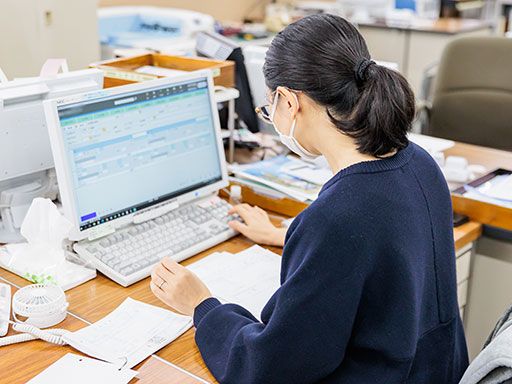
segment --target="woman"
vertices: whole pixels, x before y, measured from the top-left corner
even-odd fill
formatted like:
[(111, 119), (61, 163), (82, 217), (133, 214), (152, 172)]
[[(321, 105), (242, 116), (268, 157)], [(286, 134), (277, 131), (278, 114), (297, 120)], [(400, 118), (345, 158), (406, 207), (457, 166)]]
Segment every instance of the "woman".
[(151, 287), (156, 296), (175, 310), (194, 317), (197, 344), (208, 367), (221, 383), (458, 383), (467, 365), (467, 352), (457, 304), (451, 203), (448, 189), (440, 171), (430, 156), (408, 140), (406, 135), (414, 115), (414, 96), (403, 76), (371, 61), (365, 42), (356, 29), (342, 18), (330, 15), (318, 15), (305, 18), (291, 25), (275, 37), (267, 54), (264, 70), (270, 105), (260, 109), (262, 116), (273, 123), (284, 144), (300, 156), (311, 159), (324, 154), (335, 176), (325, 184), (317, 200), (296, 218), (286, 233), (272, 225), (263, 210), (245, 205), (233, 208), (246, 223), (231, 222), (231, 226), (256, 242), (284, 246), (280, 287), (263, 309), (260, 322), (244, 308), (233, 304), (221, 304), (195, 275), (167, 258), (153, 271)]

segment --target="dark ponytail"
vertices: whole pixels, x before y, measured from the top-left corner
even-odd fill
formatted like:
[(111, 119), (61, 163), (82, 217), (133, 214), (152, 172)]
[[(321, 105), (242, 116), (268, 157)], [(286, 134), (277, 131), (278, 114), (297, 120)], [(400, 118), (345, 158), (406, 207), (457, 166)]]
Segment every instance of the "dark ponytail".
[(341, 131), (354, 139), (360, 152), (378, 157), (407, 146), (407, 132), (411, 126), (415, 111), (414, 95), (407, 82), (399, 73), (376, 64), (371, 60), (365, 41), (355, 27), (344, 19), (333, 15), (321, 14), (304, 18), (290, 25), (275, 37), (267, 53), (264, 71), (267, 86), (274, 91), (279, 85), (303, 92), (318, 103), (326, 107), (326, 112), (335, 126)]

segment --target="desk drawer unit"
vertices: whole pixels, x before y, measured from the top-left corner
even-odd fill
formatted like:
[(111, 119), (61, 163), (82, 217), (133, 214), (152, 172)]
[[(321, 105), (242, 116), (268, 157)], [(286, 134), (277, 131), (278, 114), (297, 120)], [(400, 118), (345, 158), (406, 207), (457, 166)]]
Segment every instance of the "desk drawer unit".
[(470, 243), (462, 248), (456, 252), (456, 271), (457, 275), (458, 297), (458, 302), (461, 318), (464, 319), (464, 311), (468, 296), (468, 288), (470, 276), (471, 264), (471, 259), (474, 247), (474, 243)]

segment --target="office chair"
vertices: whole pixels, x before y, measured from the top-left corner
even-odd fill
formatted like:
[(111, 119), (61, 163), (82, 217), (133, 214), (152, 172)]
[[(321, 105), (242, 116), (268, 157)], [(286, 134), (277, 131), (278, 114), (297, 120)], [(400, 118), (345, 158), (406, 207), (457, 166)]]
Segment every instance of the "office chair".
[(493, 37), (480, 37), (476, 38), (463, 38), (455, 40), (446, 47), (441, 59), (435, 84), (432, 105), (424, 105), (428, 120), (423, 129), (423, 133), (453, 140), (505, 150), (512, 150), (512, 39)]

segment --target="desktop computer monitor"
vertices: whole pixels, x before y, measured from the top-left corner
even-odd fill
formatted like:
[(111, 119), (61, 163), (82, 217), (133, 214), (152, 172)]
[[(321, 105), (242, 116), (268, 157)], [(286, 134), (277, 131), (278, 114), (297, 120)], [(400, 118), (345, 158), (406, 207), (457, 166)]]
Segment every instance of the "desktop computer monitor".
[(43, 102), (47, 100), (101, 89), (103, 85), (103, 72), (96, 69), (84, 70), (62, 73), (52, 77), (39, 77), (18, 79), (0, 83), (0, 243), (18, 242), (22, 239), (19, 230), (33, 198), (38, 197), (55, 198), (57, 193), (56, 181), (52, 171), (54, 164), (43, 107)]
[(197, 36), (196, 50), (198, 55), (218, 60), (229, 60), (235, 62), (235, 79), (236, 87), (241, 95), (235, 102), (235, 109), (239, 119), (244, 123), (251, 132), (255, 133), (259, 132), (259, 121), (254, 110), (255, 106), (253, 100), (252, 90), (249, 81), (243, 52), (240, 46), (235, 42), (217, 33), (207, 32), (200, 32)]
[(147, 214), (150, 210), (164, 208), (166, 204), (172, 205), (184, 203), (211, 194), (228, 185), (227, 173), (213, 88), (213, 82), (210, 72), (196, 72), (182, 76), (155, 80), (47, 102), (45, 108), (64, 214), (75, 224), (71, 240), (93, 239), (133, 222), (137, 215)]

